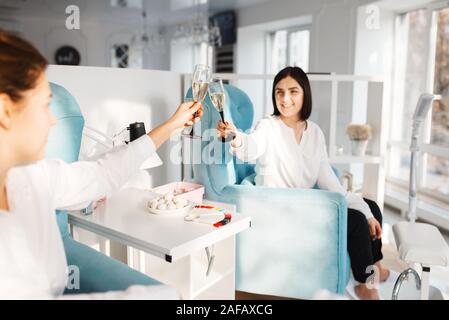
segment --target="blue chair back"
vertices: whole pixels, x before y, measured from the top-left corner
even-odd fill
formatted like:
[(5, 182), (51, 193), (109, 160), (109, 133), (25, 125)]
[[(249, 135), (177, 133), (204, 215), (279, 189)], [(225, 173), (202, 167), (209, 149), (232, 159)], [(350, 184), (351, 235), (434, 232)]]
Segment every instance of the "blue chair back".
[[(57, 124), (51, 129), (46, 148), (46, 155), (47, 159), (60, 159), (68, 163), (77, 161), (79, 156), (83, 129), (84, 127), (84, 119), (81, 113), (80, 107), (74, 97), (63, 87), (54, 83), (50, 83), (53, 98), (50, 107), (51, 112), (58, 120)], [(67, 212), (57, 210), (57, 218), (62, 237), (65, 237), (69, 235), (67, 223)]]
[[(204, 113), (200, 125), (203, 138), (201, 144), (203, 160), (210, 161), (208, 165), (200, 164), (196, 164), (193, 166), (195, 181), (204, 185), (205, 187), (206, 196), (213, 200), (227, 184), (240, 184), (244, 178), (254, 173), (254, 165), (242, 162), (234, 157), (227, 151), (229, 143), (224, 144), (217, 138), (215, 128), (221, 119), (219, 113), (214, 107), (208, 95), (203, 103), (204, 107)], [(234, 123), (238, 129), (244, 132), (250, 130), (253, 124), (254, 111), (252, 102), (245, 92), (236, 87), (228, 84), (224, 85), (226, 97), (224, 111), (225, 120), (228, 119)], [(192, 93), (190, 88), (185, 98), (192, 98)]]

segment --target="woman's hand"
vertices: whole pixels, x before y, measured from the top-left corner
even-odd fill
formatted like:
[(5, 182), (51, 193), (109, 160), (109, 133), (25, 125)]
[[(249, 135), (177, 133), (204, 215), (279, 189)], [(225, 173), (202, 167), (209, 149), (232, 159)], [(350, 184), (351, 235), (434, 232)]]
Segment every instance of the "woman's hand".
[(217, 125), (218, 135), (221, 138), (225, 138), (232, 133), (236, 134), (237, 132), (235, 125), (230, 122), (226, 121), (225, 122), (221, 121), (219, 121)]
[(176, 111), (168, 121), (172, 127), (174, 132), (180, 131), (192, 125), (200, 120), (203, 114), (203, 107), (201, 102), (187, 102), (180, 105)]
[(234, 147), (238, 147), (241, 146), (241, 137), (238, 133), (237, 129), (233, 123), (228, 121), (222, 122), (224, 121), (220, 121), (217, 125), (218, 137), (219, 137), (226, 140), (224, 141), (231, 141), (231, 145)]
[(370, 233), (372, 240), (380, 239), (382, 234), (382, 229), (380, 223), (374, 218), (370, 218), (366, 221), (368, 221), (369, 229), (370, 229)]
[(203, 107), (201, 103), (197, 102), (188, 102), (180, 105), (173, 115), (171, 116), (169, 120), (164, 123), (151, 131), (147, 134), (152, 140), (157, 150), (172, 134), (173, 134), (183, 130), (185, 128), (192, 125), (200, 120), (203, 114)]

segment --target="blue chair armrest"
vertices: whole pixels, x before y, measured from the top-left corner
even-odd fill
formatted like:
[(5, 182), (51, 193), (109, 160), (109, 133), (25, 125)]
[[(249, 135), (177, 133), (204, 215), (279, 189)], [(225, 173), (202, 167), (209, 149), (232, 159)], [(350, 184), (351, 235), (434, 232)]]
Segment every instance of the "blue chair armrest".
[[(245, 177), (240, 183), (242, 185), (255, 185), (255, 182), (256, 172)], [(339, 180), (341, 180), (342, 173), (341, 172), (338, 168), (334, 167), (332, 167), (333, 171)], [(319, 188), (318, 184), (314, 184), (316, 185), (312, 188), (315, 189), (319, 189)]]
[(338, 193), (309, 189), (285, 189), (239, 185), (229, 185), (222, 190), (220, 200), (236, 204), (239, 212), (252, 216), (252, 229), (237, 235), (237, 251), (236, 288), (242, 291), (297, 298), (311, 298), (317, 289), (325, 289), (337, 293), (343, 293), (348, 280), (349, 270), (347, 255), (346, 235), (347, 221), (347, 206), (345, 198)]
[(109, 257), (91, 248), (76, 241), (69, 237), (65, 237), (63, 240), (69, 266), (77, 266), (79, 269), (80, 281), (80, 285), (79, 289), (66, 289), (65, 294), (76, 294), (98, 292), (115, 291), (124, 290), (133, 285), (157, 285), (161, 283), (131, 268), (125, 264)]

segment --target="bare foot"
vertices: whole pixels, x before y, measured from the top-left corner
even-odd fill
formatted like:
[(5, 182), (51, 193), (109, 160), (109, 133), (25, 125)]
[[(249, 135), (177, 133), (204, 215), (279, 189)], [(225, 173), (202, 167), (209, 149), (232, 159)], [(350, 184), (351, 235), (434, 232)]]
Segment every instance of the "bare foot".
[(367, 284), (360, 284), (356, 286), (355, 285), (354, 290), (356, 295), (357, 295), (359, 299), (364, 300), (379, 300), (379, 296), (378, 291), (377, 289), (367, 289), (369, 288), (365, 285)]
[(379, 280), (380, 282), (384, 282), (388, 279), (390, 275), (390, 271), (387, 269), (382, 267), (380, 262), (378, 262), (374, 265), (378, 268), (379, 272)]

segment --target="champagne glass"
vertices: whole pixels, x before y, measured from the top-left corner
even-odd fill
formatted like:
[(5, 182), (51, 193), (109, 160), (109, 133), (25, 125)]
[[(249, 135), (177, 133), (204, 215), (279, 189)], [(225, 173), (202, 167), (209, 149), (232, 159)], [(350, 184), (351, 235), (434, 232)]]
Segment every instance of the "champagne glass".
[[(195, 66), (195, 68), (192, 79), (192, 91), (193, 101), (202, 103), (207, 95), (209, 82), (211, 77), (211, 70), (209, 66), (200, 64)], [(201, 136), (194, 136), (194, 127), (192, 124), (192, 129), (189, 134), (183, 135), (192, 138), (201, 138)], [(194, 116), (196, 117), (196, 113)]]
[[(219, 113), (221, 117), (223, 123), (226, 123), (224, 117), (224, 109), (226, 98), (222, 79), (218, 78), (214, 78), (210, 81), (209, 86), (209, 93), (211, 101), (215, 108)], [(226, 142), (232, 140), (234, 137), (234, 133), (226, 138), (222, 138), (222, 142)]]

